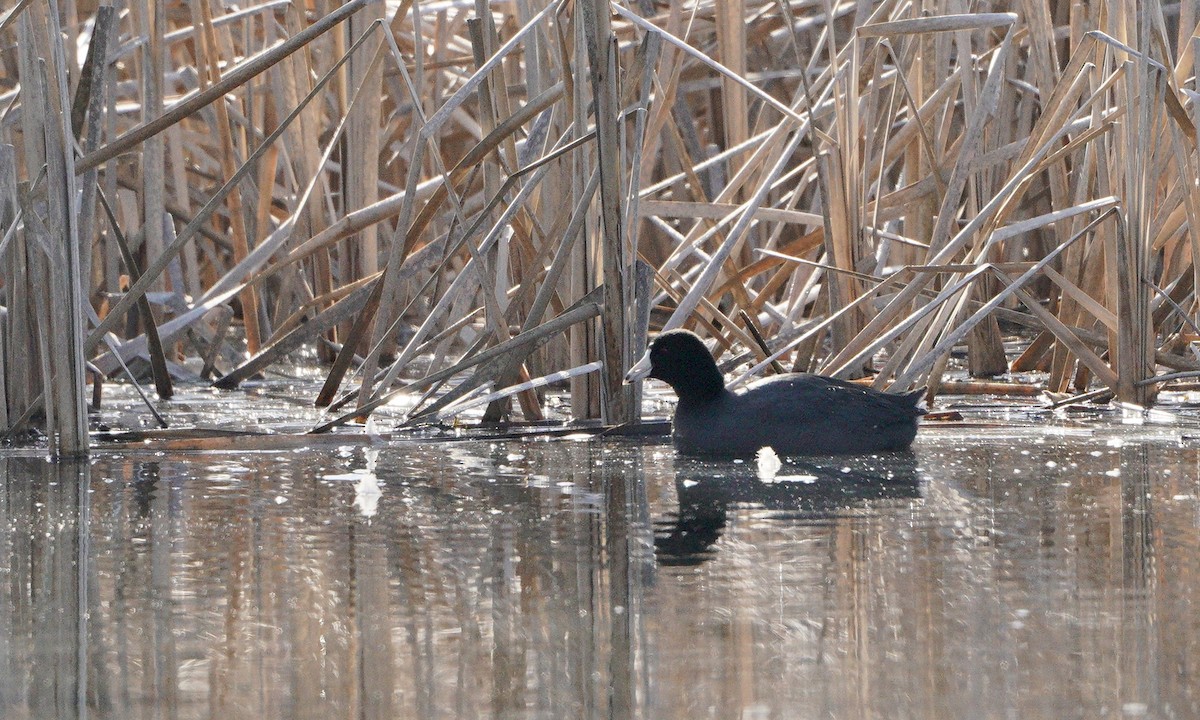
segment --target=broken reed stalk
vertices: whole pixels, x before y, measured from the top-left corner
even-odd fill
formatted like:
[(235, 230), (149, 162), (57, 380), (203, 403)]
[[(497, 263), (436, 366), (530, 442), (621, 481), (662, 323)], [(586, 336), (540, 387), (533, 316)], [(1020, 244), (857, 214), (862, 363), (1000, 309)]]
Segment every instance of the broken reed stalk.
[(616, 36), (612, 33), (608, 0), (584, 0), (582, 10), (588, 52), (589, 74), (595, 107), (601, 217), (603, 286), (604, 303), (601, 318), (604, 368), (602, 394), (602, 415), (608, 424), (622, 424), (632, 421), (638, 414), (633, 406), (633, 391), (623, 381), (625, 369), (632, 364), (631, 349), (633, 345), (629, 322), (633, 283), (632, 275), (634, 250), (628, 247), (623, 221), (622, 158)]
[[(221, 72), (218, 62), (220, 56), (217, 37), (213, 27), (210, 3), (199, 0), (190, 0), (193, 21), (200, 29), (197, 39), (197, 59), (208, 59), (198, 75), (201, 93), (221, 83)], [(243, 208), (241, 189), (235, 183), (225, 197), (230, 223), (229, 230), (233, 247), (234, 262), (243, 261), (250, 252)], [(226, 102), (216, 102), (213, 106), (220, 145), (219, 159), (222, 175), (227, 178), (235, 175), (237, 166), (235, 145), (230, 120), (230, 110)], [(247, 353), (257, 353), (262, 341), (259, 319), (259, 305), (256, 290), (251, 285), (239, 294), (246, 337)], [(145, 147), (156, 146), (160, 136), (156, 135), (146, 139)], [(147, 228), (155, 225), (148, 215)], [(153, 255), (161, 255), (157, 248), (152, 248)]]
[[(87, 454), (89, 446), (85, 388), (82, 315), (85, 302), (80, 275), (80, 245), (78, 241), (78, 200), (67, 88), (66, 60), (59, 29), (58, 4), (53, 0), (46, 5), (32, 5), (18, 18), (19, 62), (22, 78), (22, 125), (26, 171), (44, 166), (44, 183), (25, 189), (23, 208), (27, 291), (32, 301), (33, 315), (25, 336), (8, 340), (21, 348), (37, 347), (41, 374), (37, 389), (41, 396), (50, 454), (60, 458)], [(12, 276), (5, 278), (5, 287), (15, 290)], [(34, 401), (30, 392), (30, 406), (21, 409), (27, 414)]]
[(13, 146), (0, 143), (0, 248), (0, 276), (3, 280), (6, 298), (6, 308), (0, 314), (0, 423), (0, 435), (7, 435), (15, 430), (12, 421), (21, 416), (38, 389), (31, 368), (38, 366), (26, 354), (36, 348), (27, 329), (30, 278), (26, 268), (24, 236), (17, 233), (18, 212), (16, 152)]

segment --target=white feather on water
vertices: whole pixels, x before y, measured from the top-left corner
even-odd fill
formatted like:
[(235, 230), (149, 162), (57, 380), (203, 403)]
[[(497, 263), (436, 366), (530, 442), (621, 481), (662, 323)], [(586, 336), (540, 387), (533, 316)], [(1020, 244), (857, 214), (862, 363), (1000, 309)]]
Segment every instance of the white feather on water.
[(783, 475), (778, 474), (783, 464), (775, 451), (769, 445), (759, 449), (756, 454), (756, 458), (758, 477), (761, 482), (768, 484), (788, 482), (813, 483), (817, 480), (817, 476), (805, 474)]

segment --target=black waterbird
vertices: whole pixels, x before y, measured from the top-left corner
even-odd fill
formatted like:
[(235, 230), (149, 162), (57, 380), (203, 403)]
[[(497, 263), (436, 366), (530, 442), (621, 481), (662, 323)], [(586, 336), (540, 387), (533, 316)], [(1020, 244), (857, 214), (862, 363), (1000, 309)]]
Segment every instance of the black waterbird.
[(782, 455), (860, 454), (905, 449), (912, 443), (924, 408), (919, 403), (925, 389), (899, 394), (886, 393), (838, 379), (805, 373), (789, 373), (763, 379), (738, 392), (729, 391), (712, 355), (697, 335), (687, 330), (672, 330), (659, 335), (625, 377), (626, 383), (649, 377), (667, 382), (678, 396), (671, 432), (676, 449), (685, 454), (751, 457), (762, 447), (770, 447)]

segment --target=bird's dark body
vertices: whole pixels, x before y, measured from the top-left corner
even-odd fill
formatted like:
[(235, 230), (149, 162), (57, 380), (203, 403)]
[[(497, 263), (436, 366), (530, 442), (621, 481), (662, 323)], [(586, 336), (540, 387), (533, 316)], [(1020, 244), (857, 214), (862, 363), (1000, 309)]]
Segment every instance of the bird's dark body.
[[(680, 398), (674, 414), (672, 435), (675, 446), (682, 453), (751, 456), (762, 446), (769, 446), (781, 455), (854, 454), (904, 449), (913, 443), (922, 411), (917, 405), (923, 390), (903, 395), (882, 393), (844, 381), (811, 374), (787, 374), (764, 379), (737, 393), (726, 390), (711, 398)], [(728, 418), (732, 422), (718, 422), (714, 418)]]
[(923, 390), (902, 394), (885, 393), (842, 380), (804, 373), (784, 374), (760, 381), (739, 392), (729, 391), (711, 353), (695, 334), (682, 329), (662, 333), (651, 345), (646, 357), (630, 370), (630, 378), (649, 377), (660, 379), (672, 386), (679, 399), (673, 419), (673, 441), (679, 452), (697, 455), (750, 456), (766, 445), (782, 455), (858, 454), (905, 449), (914, 441), (920, 416), (926, 413), (919, 403)]

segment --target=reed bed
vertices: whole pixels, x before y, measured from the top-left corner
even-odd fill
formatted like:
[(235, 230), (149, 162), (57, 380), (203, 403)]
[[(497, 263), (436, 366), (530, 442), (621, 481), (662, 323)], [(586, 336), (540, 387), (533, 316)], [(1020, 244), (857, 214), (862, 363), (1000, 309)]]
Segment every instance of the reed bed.
[[(714, 3), (308, 1), (272, 0), (231, 8), (209, 0), (20, 1), (0, 12), (0, 278), (3, 294), (0, 430), (19, 432), (40, 418), (65, 453), (85, 450), (84, 360), (97, 376), (151, 374), (158, 396), (170, 397), (172, 379), (199, 372), (228, 389), (309, 347), (328, 370), (315, 402), (330, 409), (321, 431), (364, 417), (402, 392), (421, 395), (404, 422), (419, 422), (485, 404), (485, 419), (544, 417), (542, 386), (568, 383), (573, 415), (617, 424), (636, 419), (639, 397), (619, 380), (652, 331), (692, 325), (751, 366), (736, 382), (777, 369), (813, 371), (938, 394), (956, 348), (965, 348), (969, 373), (977, 378), (1036, 371), (1044, 389), (1149, 405), (1163, 383), (1199, 375), (1194, 222), (1200, 213), (1195, 72), (1196, 3), (990, 3), (934, 3), (722, 0)], [(1006, 355), (1005, 336), (1026, 337), (1020, 353)]]

